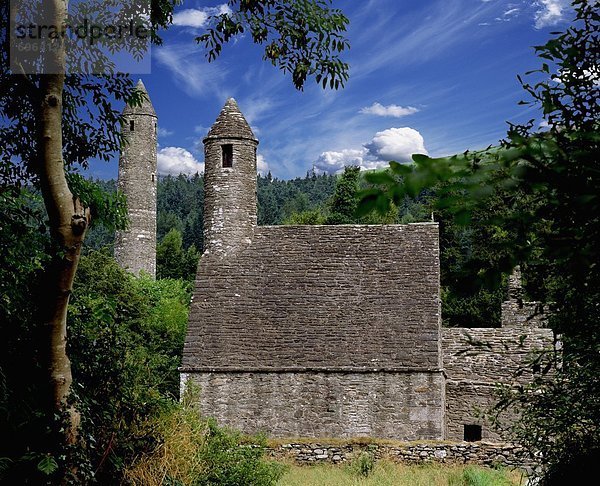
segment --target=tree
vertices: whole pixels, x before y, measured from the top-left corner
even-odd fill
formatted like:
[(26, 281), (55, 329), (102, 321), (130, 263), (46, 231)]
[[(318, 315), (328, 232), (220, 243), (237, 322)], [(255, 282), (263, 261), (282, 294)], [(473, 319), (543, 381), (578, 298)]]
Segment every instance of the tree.
[(193, 281), (197, 268), (200, 255), (193, 244), (186, 250), (184, 251), (182, 235), (177, 229), (171, 229), (157, 246), (157, 278), (162, 279), (168, 278), (175, 279), (182, 279), (186, 281)]
[(332, 200), (329, 207), (330, 213), (326, 221), (327, 224), (349, 224), (354, 222), (357, 207), (360, 171), (360, 167), (356, 166), (347, 166), (337, 182)]
[(302, 90), (307, 77), (312, 77), (325, 88), (328, 84), (331, 89), (343, 87), (348, 78), (348, 64), (341, 61), (338, 54), (349, 48), (349, 42), (342, 36), (349, 21), (340, 10), (331, 8), (332, 0), (230, 0), (229, 5), (235, 8), (233, 12), (219, 15), (216, 25), (195, 40), (205, 45), (209, 60), (214, 60), (219, 56), (223, 45), (236, 36), (248, 31), (256, 44), (266, 44), (263, 59), (269, 61), (286, 73), (291, 73), (294, 86), (298, 89)]
[[(21, 12), (2, 2), (2, 58), (0, 102), (3, 124), (0, 134), (2, 185), (21, 184), (23, 180), (36, 184), (40, 188), (48, 218), (48, 226), (52, 242), (44, 279), (46, 290), (40, 310), (39, 324), (48, 391), (45, 395), (49, 416), (68, 411), (67, 422), (54, 431), (69, 445), (76, 444), (80, 418), (76, 408), (67, 402), (72, 382), (71, 366), (67, 353), (67, 309), (85, 235), (92, 220), (93, 200), (86, 200), (85, 194), (95, 194), (81, 178), (71, 175), (77, 166), (85, 167), (89, 158), (96, 156), (105, 159), (120, 146), (118, 127), (120, 116), (113, 106), (113, 101), (126, 100), (133, 104), (140, 104), (142, 95), (133, 91), (130, 78), (123, 75), (94, 76), (86, 74), (65, 74), (67, 64), (65, 38), (59, 35), (48, 37), (44, 63), (52, 68), (46, 73), (32, 75), (22, 68), (15, 74), (9, 67), (9, 48), (14, 40), (7, 20), (15, 21)], [(234, 35), (250, 28), (253, 41), (259, 43), (270, 40), (265, 57), (292, 74), (295, 86), (301, 90), (307, 75), (336, 88), (347, 78), (347, 66), (334, 55), (349, 46), (342, 36), (348, 21), (341, 13), (330, 9), (331, 1), (315, 0), (304, 1), (266, 0), (261, 1), (232, 1), (233, 14), (221, 16), (205, 41), (209, 47), (209, 58), (214, 59), (221, 50), (221, 41), (226, 42)], [(141, 12), (149, 15), (152, 41), (160, 43), (159, 28), (167, 26), (172, 19), (173, 3), (165, 0), (155, 0), (149, 12)], [(67, 24), (67, 3), (63, 0), (46, 0), (43, 10), (45, 23), (58, 27)], [(99, 7), (103, 12), (118, 15), (128, 10), (117, 1)], [(34, 1), (23, 6), (37, 8)]]
[(533, 459), (539, 462), (543, 484), (563, 484), (577, 481), (583, 471), (593, 467), (600, 451), (600, 361), (597, 356), (600, 349), (600, 178), (598, 168), (598, 154), (600, 150), (599, 120), (600, 62), (600, 18), (597, 2), (574, 0), (575, 20), (566, 31), (557, 33), (544, 45), (534, 48), (543, 61), (540, 69), (528, 73), (531, 83), (519, 78), (531, 101), (525, 102), (539, 108), (548, 127), (542, 131), (534, 119), (523, 125), (510, 125), (507, 137), (499, 147), (449, 158), (432, 159), (421, 155), (413, 155), (414, 166), (390, 163), (392, 172), (403, 178), (400, 184), (392, 178), (378, 181), (384, 188), (364, 195), (363, 208), (386, 208), (389, 202), (439, 183), (437, 205), (448, 211), (458, 223), (466, 222), (492, 198), (504, 193), (512, 196), (510, 210), (496, 213), (490, 222), (510, 232), (510, 237), (501, 242), (506, 256), (492, 269), (480, 269), (486, 274), (509, 271), (517, 263), (525, 263), (543, 269), (547, 300), (554, 303), (555, 311), (549, 323), (565, 342), (562, 363), (550, 363), (548, 370), (554, 369), (554, 374), (533, 382), (530, 386), (507, 390), (497, 410), (499, 414), (510, 404), (517, 404), (522, 417), (510, 431), (513, 438), (525, 446)]

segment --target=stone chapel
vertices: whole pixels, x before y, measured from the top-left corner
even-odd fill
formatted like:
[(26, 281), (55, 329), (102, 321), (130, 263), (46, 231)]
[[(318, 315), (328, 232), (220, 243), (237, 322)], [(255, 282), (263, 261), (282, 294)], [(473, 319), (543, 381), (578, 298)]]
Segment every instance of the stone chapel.
[[(200, 410), (222, 423), (250, 433), (264, 432), (273, 437), (371, 437), (404, 440), (430, 439), (473, 440), (497, 437), (476, 411), (492, 403), (495, 383), (530, 380), (533, 372), (513, 378), (532, 350), (553, 345), (553, 332), (540, 326), (536, 303), (523, 302), (519, 296), (520, 278), (513, 278), (500, 329), (441, 328), (439, 230), (436, 222), (401, 225), (257, 226), (256, 150), (259, 143), (234, 99), (229, 98), (205, 138), (204, 249), (197, 272), (181, 369), (182, 387), (190, 380), (200, 386)], [(122, 154), (119, 187), (128, 192), (132, 225), (127, 238), (148, 243), (144, 235), (156, 229), (146, 218), (156, 217), (156, 115), (150, 101), (136, 110), (126, 109), (125, 134), (132, 140)], [(151, 258), (132, 247), (129, 259), (120, 257), (121, 265), (136, 272), (138, 258)], [(472, 349), (474, 339), (486, 344), (479, 349)], [(116, 254), (124, 254), (119, 243)]]

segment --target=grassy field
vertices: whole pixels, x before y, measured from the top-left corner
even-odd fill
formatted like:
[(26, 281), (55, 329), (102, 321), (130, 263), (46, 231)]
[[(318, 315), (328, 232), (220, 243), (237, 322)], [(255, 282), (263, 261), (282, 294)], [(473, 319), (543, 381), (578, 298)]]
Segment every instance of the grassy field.
[(286, 473), (277, 485), (284, 486), (349, 486), (354, 485), (369, 486), (518, 486), (525, 483), (520, 473), (515, 471), (501, 471), (473, 466), (444, 466), (438, 465), (416, 466), (409, 466), (397, 464), (386, 461), (378, 461), (370, 471), (365, 471), (364, 464), (355, 463), (337, 466), (329, 464), (324, 464), (312, 466), (304, 466), (290, 465)]

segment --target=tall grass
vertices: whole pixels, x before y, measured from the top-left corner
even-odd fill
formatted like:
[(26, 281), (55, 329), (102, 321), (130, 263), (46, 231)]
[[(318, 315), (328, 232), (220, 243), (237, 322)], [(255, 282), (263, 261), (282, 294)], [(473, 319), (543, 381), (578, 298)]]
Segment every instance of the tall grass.
[(337, 466), (329, 464), (323, 464), (312, 466), (303, 466), (291, 465), (276, 485), (280, 486), (520, 486), (523, 482), (520, 472), (500, 471), (482, 467), (470, 466), (446, 465), (426, 465), (414, 466), (402, 465), (382, 460), (376, 462), (374, 468), (367, 476), (357, 473), (357, 468), (355, 464)]
[(139, 434), (153, 437), (156, 445), (152, 450), (139, 456), (124, 472), (126, 483), (135, 486), (206, 486), (210, 485), (229, 486), (274, 486), (285, 470), (284, 465), (268, 460), (264, 457), (265, 439), (260, 437), (246, 437), (235, 431), (218, 426), (214, 420), (202, 417), (195, 405), (197, 398), (197, 391), (190, 387), (186, 391), (182, 404), (174, 404), (160, 416), (151, 418), (143, 427)]

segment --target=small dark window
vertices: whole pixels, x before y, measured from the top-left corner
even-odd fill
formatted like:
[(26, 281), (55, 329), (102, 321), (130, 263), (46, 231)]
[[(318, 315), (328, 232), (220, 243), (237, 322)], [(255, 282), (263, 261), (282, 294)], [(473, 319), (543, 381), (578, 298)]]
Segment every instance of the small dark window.
[(482, 437), (482, 425), (468, 425), (464, 424), (464, 441), (469, 442), (474, 442), (481, 441)]
[(134, 131), (134, 120), (130, 120), (130, 131)]
[(225, 168), (231, 168), (233, 165), (233, 146), (230, 144), (225, 144), (227, 145), (222, 145), (222, 166)]
[(152, 182), (155, 182), (155, 173), (153, 173), (152, 172), (151, 177)]
[(534, 374), (538, 374), (541, 373), (541, 365), (538, 363), (534, 363), (532, 367), (532, 371)]

